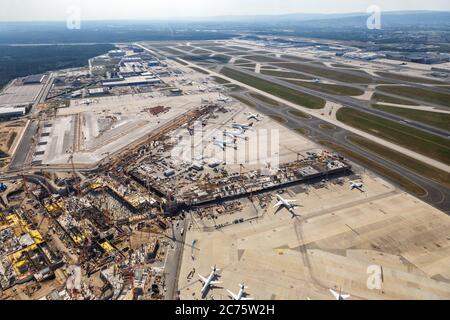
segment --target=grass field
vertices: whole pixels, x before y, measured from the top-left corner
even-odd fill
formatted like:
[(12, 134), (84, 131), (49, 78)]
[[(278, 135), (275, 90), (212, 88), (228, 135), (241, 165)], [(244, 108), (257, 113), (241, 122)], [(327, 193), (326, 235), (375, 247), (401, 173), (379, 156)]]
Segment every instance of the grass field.
[(375, 92), (372, 97), (372, 102), (390, 103), (404, 105), (417, 106), (421, 105), (420, 104), (410, 101), (384, 95), (378, 92)]
[(239, 91), (243, 89), (243, 88), (235, 84), (231, 84), (232, 83), (228, 84), (225, 84), (226, 87), (230, 89), (230, 90), (234, 92), (235, 91)]
[(356, 88), (345, 86), (333, 84), (315, 83), (302, 81), (288, 80), (284, 80), (293, 84), (315, 90), (330, 94), (338, 95), (343, 96), (358, 96), (364, 94), (364, 91)]
[(298, 117), (306, 119), (312, 119), (312, 117), (310, 115), (298, 110), (289, 110), (288, 113), (296, 117)]
[(256, 65), (255, 63), (242, 63), (244, 64), (240, 64), (239, 67), (247, 68), (251, 68), (255, 69)]
[(280, 60), (274, 57), (271, 57), (259, 55), (251, 55), (242, 57), (253, 61), (260, 62), (279, 62)]
[(362, 71), (354, 70), (356, 71), (345, 71), (350, 73), (346, 73), (328, 68), (324, 68), (318, 67), (312, 65), (300, 64), (289, 64), (271, 63), (274, 65), (283, 68), (306, 73), (312, 74), (319, 77), (323, 77), (328, 79), (337, 80), (343, 82), (356, 83), (369, 84), (373, 82), (371, 79), (370, 75)]
[(256, 107), (255, 103), (254, 103), (248, 99), (239, 95), (230, 94), (231, 97), (239, 101), (248, 106), (252, 107)]
[(213, 77), (214, 81), (220, 84), (227, 84), (231, 83), (227, 80), (220, 77), (213, 76), (212, 79)]
[(174, 48), (179, 49), (186, 51), (189, 51), (187, 52), (194, 50), (192, 49), (196, 49), (194, 47), (186, 46), (178, 46)]
[(414, 151), (450, 165), (450, 141), (444, 138), (395, 122), (376, 116), (350, 108), (345, 107), (338, 110), (336, 115), (338, 120), (342, 122), (358, 129), (369, 133)]
[(381, 156), (385, 159), (392, 161), (416, 173), (417, 174), (434, 181), (450, 189), (450, 174), (446, 172), (433, 167), (428, 165), (427, 164), (412, 158), (373, 142), (367, 139), (357, 136), (352, 136), (347, 139), (354, 144), (366, 150), (374, 153)]
[(250, 61), (245, 59), (239, 59), (235, 60), (234, 64), (250, 64)]
[(312, 80), (313, 78), (299, 73), (283, 71), (277, 71), (267, 70), (261, 69), (261, 74), (273, 76), (283, 78), (301, 79), (306, 80)]
[(379, 163), (371, 160), (365, 157), (346, 148), (329, 141), (323, 140), (318, 142), (319, 143), (337, 152), (346, 157), (351, 159), (367, 168), (388, 179), (395, 183), (401, 187), (406, 191), (417, 196), (424, 196), (426, 193), (426, 191), (416, 184), (403, 176), (402, 175), (383, 166)]
[(450, 107), (450, 94), (446, 93), (435, 92), (428, 90), (420, 88), (405, 86), (382, 86), (377, 88), (380, 91), (398, 95), (403, 96), (425, 102), (436, 104), (447, 107)]
[(444, 84), (443, 82), (436, 80), (419, 77), (415, 77), (398, 74), (383, 72), (376, 72), (376, 74), (384, 78), (397, 80), (410, 82), (414, 83), (433, 84)]
[(271, 119), (281, 124), (287, 123), (287, 120), (284, 118), (278, 115), (275, 115), (271, 114), (269, 115), (268, 115)]
[(221, 73), (231, 78), (260, 90), (264, 91), (281, 98), (289, 101), (293, 103), (301, 105), (307, 108), (314, 109), (320, 109), (324, 107), (326, 103), (326, 101), (317, 97), (299, 92), (272, 82), (267, 81), (226, 67), (222, 69)]
[(290, 55), (281, 55), (282, 58), (294, 60), (304, 62), (308, 62), (313, 60), (305, 58), (304, 58), (296, 56)]
[(337, 128), (334, 125), (330, 124), (321, 124), (318, 126), (322, 129), (329, 130), (334, 130)]
[(331, 64), (332, 67), (341, 68), (357, 69), (359, 68), (351, 65), (345, 64), (335, 63), (337, 64)]
[(190, 68), (194, 70), (203, 74), (210, 74), (207, 72), (202, 69), (198, 68), (194, 66), (190, 66)]
[(266, 103), (273, 106), (278, 106), (282, 105), (278, 102), (274, 100), (260, 94), (251, 92), (249, 95), (254, 98), (258, 100)]
[(376, 104), (371, 106), (379, 110), (393, 114), (412, 120), (420, 122), (439, 128), (446, 130), (450, 130), (450, 114), (446, 113), (442, 113), (426, 111), (397, 107), (385, 106)]
[(211, 52), (206, 50), (198, 49), (194, 50), (190, 53), (199, 54), (210, 54)]

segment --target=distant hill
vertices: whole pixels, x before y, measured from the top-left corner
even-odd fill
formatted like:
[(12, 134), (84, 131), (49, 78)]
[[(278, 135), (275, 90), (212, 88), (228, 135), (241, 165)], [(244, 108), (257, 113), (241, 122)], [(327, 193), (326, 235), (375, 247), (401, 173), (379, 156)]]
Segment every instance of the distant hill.
[[(364, 12), (357, 13), (333, 14), (304, 14), (300, 13), (296, 14), (274, 15), (259, 15), (225, 16), (220, 16), (212, 18), (202, 18), (197, 21), (207, 21), (222, 22), (254, 24), (262, 23), (277, 24), (279, 25), (285, 23), (291, 25), (299, 24), (311, 27), (317, 27), (336, 26), (340, 27), (347, 26), (354, 26), (365, 25), (369, 14)], [(391, 27), (413, 25), (417, 26), (422, 25), (438, 26), (436, 25), (450, 26), (450, 11), (390, 11), (380, 13), (384, 27)]]

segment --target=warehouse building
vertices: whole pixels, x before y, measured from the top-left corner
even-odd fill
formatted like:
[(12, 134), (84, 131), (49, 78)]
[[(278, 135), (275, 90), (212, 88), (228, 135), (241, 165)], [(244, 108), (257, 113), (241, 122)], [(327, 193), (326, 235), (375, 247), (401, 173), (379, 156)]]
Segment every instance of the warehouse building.
[(0, 108), (0, 120), (9, 120), (15, 118), (21, 117), (25, 115), (27, 111), (25, 107), (2, 107), (4, 108)]

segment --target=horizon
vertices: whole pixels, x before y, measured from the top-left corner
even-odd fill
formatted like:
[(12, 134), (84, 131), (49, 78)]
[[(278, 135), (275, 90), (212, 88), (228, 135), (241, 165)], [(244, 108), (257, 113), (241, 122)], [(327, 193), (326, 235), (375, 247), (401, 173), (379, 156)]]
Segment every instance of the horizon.
[(80, 13), (82, 21), (166, 21), (206, 19), (222, 17), (257, 16), (276, 16), (298, 14), (324, 15), (365, 13), (370, 6), (377, 5), (384, 12), (409, 11), (427, 11), (446, 12), (450, 11), (450, 2), (441, 0), (430, 0), (425, 4), (421, 1), (396, 1), (380, 0), (375, 3), (370, 0), (363, 0), (356, 2), (349, 0), (343, 0), (338, 3), (327, 0), (304, 0), (300, 1), (294, 0), (231, 0), (225, 1), (193, 0), (189, 1), (179, 0), (130, 0), (126, 1), (120, 0), (74, 0), (70, 1), (62, 0), (43, 0), (39, 1), (29, 0), (20, 0), (21, 6), (17, 6), (17, 0), (3, 0), (2, 9), (0, 13), (0, 22), (54, 22), (65, 21), (75, 11)]
[[(224, 15), (202, 16), (193, 16), (171, 17), (164, 17), (158, 18), (154, 17), (150, 18), (126, 18), (104, 19), (84, 19), (84, 22), (176, 22), (191, 21), (193, 20), (204, 21), (208, 19), (221, 18), (257, 17), (275, 17), (301, 15), (322, 15), (323, 17), (331, 16), (360, 15), (369, 15), (369, 13), (360, 11), (356, 11), (352, 12), (344, 12), (328, 13), (310, 12), (306, 13), (298, 12), (270, 14), (271, 13), (263, 14), (234, 14)], [(65, 23), (66, 19), (61, 19), (59, 20), (0, 20), (0, 23)], [(445, 10), (392, 10), (382, 11), (385, 13), (450, 13), (450, 8)], [(320, 16), (315, 19), (310, 20), (320, 20)]]

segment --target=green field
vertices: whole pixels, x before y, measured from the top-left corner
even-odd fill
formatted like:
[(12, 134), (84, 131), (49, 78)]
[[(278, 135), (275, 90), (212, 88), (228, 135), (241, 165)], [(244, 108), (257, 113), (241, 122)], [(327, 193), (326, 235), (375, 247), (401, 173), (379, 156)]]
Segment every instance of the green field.
[(447, 107), (450, 107), (450, 94), (446, 93), (436, 92), (420, 88), (405, 86), (382, 86), (377, 88), (380, 91), (398, 95), (403, 96), (425, 102), (436, 104)]
[(256, 107), (255, 103), (254, 103), (248, 99), (239, 95), (230, 94), (231, 97), (239, 101), (248, 106), (252, 107)]
[(433, 167), (426, 164), (413, 158), (406, 156), (400, 153), (373, 142), (367, 139), (357, 136), (352, 136), (347, 139), (354, 144), (366, 150), (374, 153), (381, 156), (385, 159), (392, 161), (416, 173), (417, 174), (434, 181), (450, 189), (450, 174), (446, 172)]
[(190, 68), (194, 70), (203, 74), (209, 74), (208, 72), (203, 70), (203, 69), (198, 68), (194, 66), (190, 66)]
[(329, 79), (337, 80), (343, 82), (369, 84), (373, 82), (369, 74), (359, 70), (351, 71), (348, 70), (344, 72), (342, 71), (333, 70), (329, 68), (322, 68), (317, 66), (302, 64), (291, 64), (273, 63), (271, 64), (283, 68), (315, 75), (315, 76), (322, 77)]
[(436, 80), (419, 77), (415, 77), (398, 74), (383, 72), (376, 72), (376, 74), (382, 77), (389, 79), (404, 81), (416, 83), (433, 84), (443, 84), (443, 82)]
[(275, 115), (272, 114), (268, 115), (271, 119), (281, 124), (284, 124), (288, 122), (287, 119), (284, 118), (278, 115)]
[(234, 64), (238, 65), (239, 64), (250, 64), (250, 61), (248, 60), (242, 59), (238, 59), (236, 60), (235, 60)]
[(287, 100), (293, 103), (301, 105), (307, 108), (314, 109), (322, 109), (325, 105), (326, 101), (317, 97), (299, 92), (272, 82), (268, 81), (225, 67), (220, 72), (226, 76), (253, 87), (279, 97)]
[(257, 64), (251, 63), (244, 63), (237, 66), (245, 68), (250, 68), (255, 69), (256, 65)]
[(194, 50), (190, 53), (199, 54), (210, 54), (211, 52), (206, 50), (198, 49)]
[(401, 187), (408, 192), (417, 196), (424, 196), (426, 193), (426, 191), (416, 184), (402, 175), (383, 166), (379, 163), (371, 160), (365, 157), (346, 148), (336, 144), (329, 141), (319, 141), (319, 143), (341, 154), (342, 155), (355, 161), (367, 168), (373, 171), (397, 184)]
[(293, 110), (289, 110), (288, 113), (296, 117), (298, 117), (306, 119), (312, 119), (312, 117), (308, 114), (305, 113), (301, 111), (292, 109)]
[(226, 84), (224, 85), (232, 91), (239, 91), (243, 89), (243, 88), (237, 85), (233, 84), (229, 83), (231, 84)]
[(254, 93), (252, 91), (249, 95), (254, 98), (258, 100), (266, 103), (273, 106), (279, 106), (282, 105), (278, 102), (272, 99), (262, 95), (258, 93)]
[(433, 112), (397, 107), (385, 106), (375, 104), (377, 105), (372, 105), (372, 107), (382, 111), (397, 115), (408, 119), (424, 123), (434, 127), (440, 128), (446, 130), (450, 130), (450, 114), (446, 113)]
[(298, 56), (286, 55), (281, 55), (282, 58), (294, 60), (303, 62), (307, 62), (312, 61), (311, 59), (299, 57)]
[(419, 106), (420, 104), (410, 101), (384, 95), (378, 92), (375, 92), (372, 97), (372, 102), (390, 103), (395, 104), (406, 105), (415, 106)]
[(315, 83), (302, 81), (288, 80), (284, 80), (293, 84), (315, 90), (330, 94), (338, 95), (343, 96), (358, 96), (364, 94), (364, 91), (356, 88), (345, 86), (333, 84)]
[(431, 134), (411, 127), (376, 116), (350, 108), (345, 107), (338, 110), (336, 115), (338, 120), (344, 123), (371, 134), (419, 153), (447, 164), (450, 164), (450, 141), (442, 137)]
[(271, 57), (259, 55), (250, 55), (248, 56), (244, 56), (243, 58), (258, 62), (279, 62), (280, 60), (274, 57)]
[(214, 81), (220, 84), (227, 84), (231, 83), (227, 80), (220, 77), (213, 76), (212, 79), (213, 77)]
[(354, 69), (358, 69), (358, 67), (350, 65), (337, 63), (335, 64), (331, 64), (331, 66), (338, 68), (345, 68)]
[(179, 49), (185, 51), (189, 51), (187, 52), (194, 50), (192, 49), (196, 49), (194, 47), (186, 46), (178, 46), (174, 48)]
[(262, 69), (260, 70), (261, 74), (284, 78), (302, 79), (307, 80), (312, 80), (313, 78), (299, 73), (283, 71), (278, 71), (266, 70)]

